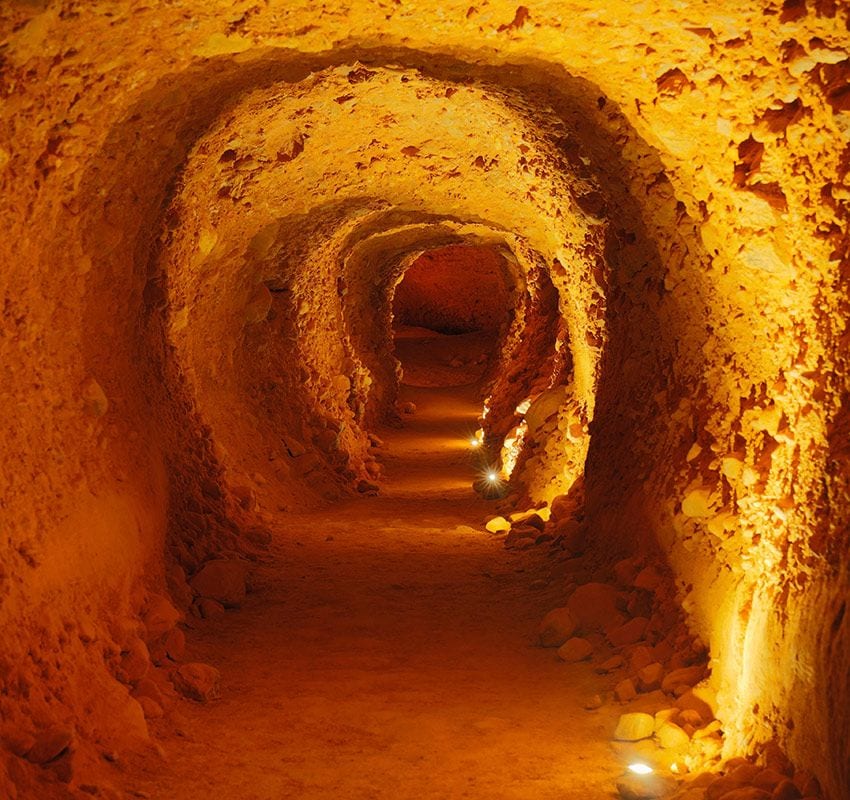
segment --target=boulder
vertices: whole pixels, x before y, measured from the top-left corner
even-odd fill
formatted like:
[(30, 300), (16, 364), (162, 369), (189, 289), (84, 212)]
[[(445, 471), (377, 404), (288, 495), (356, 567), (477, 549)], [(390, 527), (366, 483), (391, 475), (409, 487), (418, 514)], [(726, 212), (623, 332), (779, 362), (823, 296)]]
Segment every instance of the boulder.
[(220, 674), (218, 670), (209, 665), (197, 662), (192, 662), (180, 666), (171, 674), (171, 679), (178, 692), (188, 698), (202, 703), (220, 697)]
[(704, 722), (708, 722), (714, 719), (714, 697), (712, 692), (708, 689), (704, 689), (697, 687), (683, 694), (677, 698), (674, 704), (682, 710), (686, 710), (691, 709), (699, 713)]
[(642, 692), (649, 692), (660, 688), (664, 672), (663, 665), (657, 662), (654, 662), (640, 669), (637, 674), (639, 687)]
[(510, 522), (502, 516), (497, 516), (488, 520), (485, 525), (485, 529), (489, 532), (495, 534), (506, 532), (510, 530), (511, 526)]
[(654, 656), (653, 649), (644, 645), (640, 645), (630, 650), (628, 657), (630, 669), (636, 672), (657, 660)]
[(675, 750), (679, 752), (686, 752), (690, 744), (690, 739), (686, 732), (680, 727), (674, 723), (669, 721), (662, 724), (657, 730), (656, 735), (659, 744), (662, 748), (670, 750)]
[(212, 619), (222, 616), (226, 613), (223, 605), (217, 601), (209, 598), (199, 598), (195, 604), (201, 617), (205, 619)]
[(544, 647), (560, 647), (570, 638), (577, 629), (577, 625), (567, 607), (552, 609), (543, 619), (539, 628), (538, 637), (540, 645)]
[(37, 734), (33, 745), (26, 754), (26, 759), (32, 763), (43, 765), (56, 759), (72, 747), (74, 740), (74, 732), (72, 728), (61, 726), (54, 726)]
[(178, 627), (175, 627), (165, 635), (163, 642), (164, 648), (167, 655), (172, 661), (180, 661), (183, 657), (185, 650), (186, 640), (184, 632)]
[(120, 673), (118, 677), (125, 683), (130, 683), (143, 678), (148, 671), (151, 663), (149, 650), (145, 643), (139, 639), (135, 639), (130, 644), (126, 650), (122, 651), (120, 665)]
[(795, 784), (791, 780), (785, 779), (778, 783), (774, 788), (770, 796), (772, 800), (800, 800), (803, 795)]
[(150, 719), (161, 718), (164, 714), (162, 706), (148, 696), (143, 695), (136, 698), (137, 701), (141, 707), (146, 719)]
[(680, 724), (685, 725), (689, 725), (695, 728), (701, 727), (704, 723), (700, 714), (692, 709), (686, 709), (678, 714)]
[(667, 708), (656, 712), (654, 716), (655, 720), (655, 731), (657, 733), (661, 726), (666, 723), (675, 721), (680, 712), (678, 709), (672, 708)]
[(725, 775), (711, 783), (707, 788), (706, 793), (707, 800), (720, 800), (735, 791), (743, 789), (762, 793), (759, 795), (755, 795), (751, 798), (747, 797), (738, 798), (738, 800), (770, 800), (769, 792), (753, 787), (749, 785), (762, 769), (758, 766), (745, 762), (732, 769)]
[(771, 794), (765, 791), (751, 786), (734, 789), (722, 795), (722, 800), (771, 800)]
[(668, 796), (675, 788), (674, 782), (657, 774), (653, 774), (644, 776), (628, 774), (618, 779), (616, 784), (618, 793), (621, 800), (654, 800)]
[(570, 638), (557, 651), (559, 658), (565, 662), (572, 663), (582, 661), (588, 658), (592, 655), (593, 649), (592, 645), (586, 639), (580, 638)]
[(578, 587), (567, 603), (567, 607), (580, 629), (586, 632), (605, 629), (621, 617), (616, 607), (617, 591), (613, 586), (601, 583), (589, 583)]
[(149, 641), (158, 638), (174, 627), (182, 618), (182, 614), (177, 610), (168, 598), (158, 594), (151, 594), (148, 599), (146, 608), (142, 618), (144, 623)]
[(161, 691), (155, 682), (149, 678), (143, 678), (135, 684), (131, 695), (138, 700), (140, 697), (146, 697), (152, 700), (161, 706), (163, 705), (163, 700)]
[(613, 646), (618, 647), (635, 643), (641, 640), (643, 636), (649, 621), (643, 617), (635, 617), (627, 622), (611, 630), (608, 634), (608, 638)]
[(184, 611), (188, 610), (191, 605), (193, 598), (193, 593), (186, 580), (186, 576), (184, 570), (180, 566), (175, 564), (170, 566), (166, 573), (167, 586), (170, 594), (177, 607)]
[(233, 559), (215, 559), (205, 563), (196, 575), (191, 579), (190, 584), (196, 593), (202, 597), (216, 600), (226, 607), (239, 607), (246, 597), (246, 580), (248, 567), (244, 562)]
[(613, 570), (616, 579), (619, 585), (627, 587), (632, 586), (635, 578), (642, 567), (643, 561), (640, 557), (633, 557), (619, 561), (614, 565)]
[(662, 682), (661, 687), (665, 692), (672, 693), (677, 686), (685, 685), (691, 687), (697, 684), (703, 678), (705, 671), (704, 666), (698, 665), (673, 670), (666, 675)]
[(614, 693), (618, 701), (623, 703), (628, 702), (637, 696), (637, 691), (632, 680), (630, 679), (625, 679), (617, 684), (614, 689)]
[(634, 588), (642, 589), (648, 591), (654, 592), (662, 582), (662, 577), (658, 571), (652, 566), (648, 566), (638, 572), (633, 581)]
[(634, 712), (621, 715), (618, 722), (613, 738), (618, 741), (637, 741), (652, 737), (654, 733), (654, 717), (650, 714), (638, 712)]
[(618, 669), (624, 665), (624, 659), (622, 655), (617, 654), (603, 662), (596, 667), (596, 672), (603, 674), (608, 674)]

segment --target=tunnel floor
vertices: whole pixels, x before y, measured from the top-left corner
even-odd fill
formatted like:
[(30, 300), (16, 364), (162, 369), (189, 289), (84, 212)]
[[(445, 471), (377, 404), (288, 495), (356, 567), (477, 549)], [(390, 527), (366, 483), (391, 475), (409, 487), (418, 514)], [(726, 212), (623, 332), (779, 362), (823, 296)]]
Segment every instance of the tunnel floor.
[(483, 520), (495, 507), (470, 491), (474, 468), (463, 443), (480, 410), (473, 386), (458, 388), (403, 388), (403, 398), (418, 405), (403, 429), (382, 431), (385, 478), (381, 496), (344, 503), (324, 512), (284, 518), (269, 557), (255, 577), (255, 590), (241, 610), (189, 632), (189, 658), (216, 665), (222, 672), (222, 698), (205, 705), (184, 702), (156, 731), (165, 757), (145, 760), (130, 772), (133, 791), (156, 800), (307, 798), (556, 798), (611, 799), (620, 767), (608, 745), (618, 712), (610, 707), (590, 713), (581, 708), (588, 697), (607, 688), (589, 664), (563, 664), (552, 651), (533, 646), (540, 616), (562, 601), (559, 558), (546, 551), (510, 552), (483, 530)]

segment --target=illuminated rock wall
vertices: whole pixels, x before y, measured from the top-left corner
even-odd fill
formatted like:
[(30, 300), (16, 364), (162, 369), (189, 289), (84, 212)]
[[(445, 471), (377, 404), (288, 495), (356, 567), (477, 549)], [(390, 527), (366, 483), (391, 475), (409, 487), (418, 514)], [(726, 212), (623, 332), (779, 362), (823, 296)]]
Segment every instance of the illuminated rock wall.
[[(134, 616), (165, 588), (166, 561), (193, 571), (211, 552), (251, 549), (244, 533), (270, 513), (334, 499), (370, 473), (366, 424), (391, 412), (396, 394), (390, 320), (391, 289), (419, 252), (455, 244), (491, 245), (506, 254), (517, 299), (544, 269), (559, 294), (559, 343), (570, 350), (551, 382), (571, 387), (565, 402), (580, 425), (567, 452), (587, 445), (587, 518), (593, 534), (613, 549), (655, 548), (672, 564), (692, 626), (710, 647), (729, 753), (775, 736), (839, 798), (850, 793), (850, 641), (846, 616), (848, 557), (847, 217), (850, 111), (847, 9), (830, 1), (725, 7), (699, 1), (669, 11), (633, 2), (460, 5), (451, 3), (320, 5), (285, 3), (86, 4), (5, 4), (2, 11), (2, 274), (2, 510), (5, 541), (0, 562), (0, 629), (7, 631), (0, 670), (5, 741), (55, 722), (75, 721), (81, 738), (107, 743), (145, 738), (142, 711), (107, 673), (130, 645)], [(563, 468), (549, 439), (527, 482), (540, 497)], [(520, 341), (525, 317), (519, 313), (505, 343)]]

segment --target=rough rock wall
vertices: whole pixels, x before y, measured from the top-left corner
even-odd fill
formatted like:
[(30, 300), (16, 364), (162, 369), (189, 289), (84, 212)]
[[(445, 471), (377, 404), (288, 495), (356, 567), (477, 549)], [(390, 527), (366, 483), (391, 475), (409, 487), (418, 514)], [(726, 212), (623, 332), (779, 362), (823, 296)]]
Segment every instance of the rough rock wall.
[[(3, 406), (15, 421), (0, 433), (6, 467), (0, 477), (4, 535), (0, 625), (12, 633), (2, 674), (7, 717), (15, 722), (24, 694), (37, 725), (60, 716), (82, 720), (88, 700), (82, 687), (102, 684), (104, 632), (83, 633), (80, 608), (97, 622), (142, 606), (139, 587), (163, 584), (163, 542), (195, 544), (189, 560), (234, 541), (232, 486), (248, 484), (272, 510), (302, 496), (291, 460), (310, 458), (329, 495), (366, 463), (362, 427), (374, 394), (391, 403), (392, 374), (382, 375), (365, 342), (390, 340), (362, 315), (395, 280), (405, 255), (456, 242), (497, 244), (547, 265), (559, 295), (575, 373), (573, 403), (592, 422), (587, 472), (588, 516), (597, 535), (661, 548), (677, 573), (692, 624), (710, 646), (730, 753), (775, 735), (840, 798), (850, 793), (848, 692), (846, 416), (847, 382), (848, 12), (843, 3), (764, 3), (724, 8), (704, 1), (660, 9), (633, 2), (509, 4), (320, 5), (253, 2), (97, 5), (67, 0), (39, 5), (12, 2), (2, 9), (2, 184)], [(113, 715), (114, 701), (87, 716), (91, 727)], [(49, 678), (59, 668), (70, 691)]]

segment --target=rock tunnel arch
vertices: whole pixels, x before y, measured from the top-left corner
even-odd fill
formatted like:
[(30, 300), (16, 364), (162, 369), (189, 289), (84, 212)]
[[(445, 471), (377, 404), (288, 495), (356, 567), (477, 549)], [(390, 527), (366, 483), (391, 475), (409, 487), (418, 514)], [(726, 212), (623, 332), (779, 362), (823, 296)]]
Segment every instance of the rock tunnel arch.
[[(584, 389), (597, 382), (588, 459), (588, 504), (602, 536), (628, 526), (627, 540), (651, 544), (650, 529), (668, 537), (661, 546), (673, 553), (677, 547), (673, 509), (632, 525), (621, 509), (639, 507), (642, 494), (636, 483), (650, 480), (656, 492), (673, 481), (672, 468), (661, 464), (649, 442), (663, 436), (679, 448), (694, 422), (682, 398), (706, 375), (721, 383), (704, 360), (703, 347), (711, 336), (711, 286), (701, 275), (710, 260), (695, 224), (701, 212), (677, 199), (658, 155), (637, 136), (611, 101), (589, 84), (548, 63), (525, 60), (520, 64), (483, 64), (477, 53), (465, 59), (433, 52), (355, 47), (317, 56), (280, 52), (212, 59), (182, 75), (170, 77), (116, 125), (78, 191), (76, 218), (86, 246), (78, 253), (69, 233), (59, 233), (50, 245), (65, 245), (87, 270), (84, 328), (69, 324), (84, 353), (85, 374), (94, 376), (123, 418), (105, 438), (116, 461), (140, 465), (135, 471), (138, 499), (158, 497), (160, 509), (138, 516), (138, 525), (164, 532), (167, 504), (173, 504), (171, 541), (188, 567), (222, 546), (238, 546), (241, 512), (222, 476), (214, 426), (208, 425), (187, 371), (176, 364), (170, 340), (161, 328), (169, 294), (156, 265), (172, 245), (176, 219), (168, 209), (179, 192), (188, 142), (195, 142), (220, 114), (230, 111), (246, 89), (305, 79), (322, 69), (363, 64), (370, 70), (387, 63), (459, 85), (480, 80), (521, 96), (532, 108), (541, 96), (570, 122), (570, 133), (555, 148), (576, 174), (596, 187), (575, 199), (583, 213), (596, 220), (613, 210), (629, 223), (591, 225), (595, 233), (572, 244), (571, 253), (547, 252), (547, 267), (563, 281), (573, 275), (576, 262), (586, 264), (578, 290), (564, 294), (571, 317), (594, 321), (569, 331)], [(606, 463), (612, 442), (645, 442), (614, 468)], [(715, 428), (713, 439), (735, 436), (711, 410), (696, 409), (697, 419)], [(635, 434), (652, 428), (652, 416), (667, 411), (676, 426), (643, 439)], [(729, 721), (743, 729), (751, 715), (742, 703), (726, 698)], [(624, 406), (621, 386), (639, 388), (643, 417)], [(157, 561), (157, 544), (139, 544), (140, 563)], [(648, 346), (634, 358), (634, 331), (643, 331)], [(156, 134), (128, 142), (125, 125)], [(687, 279), (700, 300), (678, 301)], [(698, 462), (691, 477), (696, 491), (703, 491), (699, 473), (708, 471)], [(735, 660), (725, 666), (729, 685), (741, 671)], [(158, 174), (147, 195), (136, 190), (152, 172)], [(683, 353), (669, 345), (676, 335), (689, 346)], [(603, 493), (613, 485), (623, 487), (619, 498)], [(704, 608), (698, 627), (711, 632)], [(753, 383), (769, 370), (759, 363)], [(712, 343), (716, 356), (729, 342)], [(127, 263), (134, 265), (132, 281), (126, 279)], [(166, 230), (162, 243), (150, 231)], [(156, 422), (149, 418), (152, 407), (160, 416)], [(97, 390), (92, 387), (93, 405), (98, 406)], [(747, 700), (763, 690), (755, 686)]]
[[(596, 502), (611, 510), (605, 495), (612, 477), (603, 464), (613, 442), (635, 439), (635, 419), (619, 413), (622, 383), (640, 389), (648, 400), (647, 383), (633, 375), (641, 371), (659, 386), (670, 367), (657, 350), (677, 337), (691, 344), (691, 352), (680, 355), (678, 367), (688, 375), (701, 374), (700, 332), (691, 308), (679, 308), (673, 291), (660, 303), (672, 273), (696, 275), (708, 260), (686, 208), (675, 197), (659, 159), (597, 88), (546, 62), (494, 65), (432, 52), (356, 47), (313, 57), (274, 51), (249, 58), (214, 58), (183, 75), (167, 78), (116, 125), (79, 196), (102, 196), (104, 184), (113, 188), (103, 205), (116, 220), (132, 209), (141, 229), (166, 231), (159, 242), (140, 236), (121, 236), (112, 228), (90, 225), (84, 258), (94, 265), (88, 291), (96, 308), (88, 318), (102, 324), (102, 288), (124, 270), (128, 254), (136, 266), (134, 287), (123, 286), (112, 330), (146, 309), (152, 324), (146, 339), (160, 351), (160, 365), (146, 364), (152, 376), (167, 376), (168, 391), (156, 401), (172, 409), (164, 418), (188, 416), (194, 423), (158, 433), (170, 441), (171, 503), (189, 502), (194, 508), (173, 508), (171, 539), (189, 570), (223, 543), (236, 546), (241, 509), (222, 485), (221, 448), (199, 405), (196, 391), (185, 383), (196, 372), (190, 362), (175, 368), (172, 335), (162, 328), (162, 312), (170, 302), (168, 284), (180, 259), (196, 260), (195, 251), (229, 241), (226, 233), (212, 242), (182, 193), (190, 194), (187, 158), (209, 158), (230, 169), (239, 158), (225, 141), (212, 156), (204, 139), (223, 120), (234, 120), (243, 97), (308, 83), (324, 70), (339, 80), (339, 105), (347, 103), (345, 81), (352, 90), (363, 85), (359, 76), (389, 68), (402, 85), (416, 78), (451, 95), (479, 82), (503, 102), (515, 102), (533, 129), (541, 108), (548, 108), (542, 139), (550, 154), (552, 179), (573, 176), (550, 205), (549, 217), (564, 225), (562, 203), (573, 203), (570, 220), (582, 220), (583, 231), (526, 245), (527, 259), (538, 258), (560, 290), (584, 420), (589, 424), (597, 396), (606, 412), (594, 422), (589, 464), (599, 466), (597, 484), (589, 480), (589, 508)], [(297, 206), (292, 215), (267, 215), (241, 247), (240, 254), (254, 246), (275, 249), (289, 216), (300, 233), (315, 210)], [(119, 184), (106, 178), (104, 164), (111, 171), (139, 169), (162, 176), (148, 200), (135, 196), (133, 177)], [(86, 337), (87, 361), (107, 388), (135, 377), (130, 375), (108, 377), (103, 371), (102, 337)], [(310, 145), (296, 137), (276, 152), (277, 166), (298, 163)], [(113, 155), (129, 124), (141, 131), (155, 131), (166, 140), (138, 137), (117, 163)], [(495, 222), (474, 212), (465, 219), (451, 208), (460, 224), (506, 232), (518, 220)], [(125, 344), (137, 360), (147, 349), (133, 329), (109, 343), (109, 349)], [(381, 203), (362, 195), (353, 203), (364, 216), (381, 212)], [(648, 173), (655, 179), (640, 201), (634, 192)], [(637, 337), (648, 345), (639, 363), (630, 348)], [(605, 295), (613, 294), (625, 310), (610, 315)], [(661, 242), (673, 261), (666, 264), (654, 242)], [(249, 305), (259, 284), (241, 292)], [(629, 157), (641, 165), (639, 176), (628, 169)], [(204, 475), (200, 485), (187, 484), (187, 475)], [(446, 208), (424, 208), (426, 214), (446, 215)], [(653, 542), (634, 533), (634, 542), (653, 547)], [(208, 188), (197, 197), (217, 196), (220, 190)], [(623, 381), (627, 368), (635, 372)]]
[[(142, 298), (159, 313), (168, 303), (167, 276), (158, 265), (169, 249), (178, 230), (186, 240), (187, 223), (195, 225), (192, 246), (182, 245), (188, 257), (203, 237), (195, 217), (179, 218), (175, 200), (186, 186), (185, 162), (218, 120), (234, 118), (240, 98), (255, 90), (274, 92), (277, 86), (295, 86), (324, 70), (335, 71), (341, 82), (358, 69), (374, 71), (387, 64), (403, 78), (419, 72), (425, 80), (457, 89), (478, 81), (521, 102), (521, 110), (532, 117), (541, 106), (551, 109), (545, 126), (553, 128), (544, 138), (554, 157), (553, 176), (572, 175), (576, 186), (564, 189), (556, 201), (573, 203), (573, 218), (585, 220), (586, 230), (563, 241), (548, 240), (544, 260), (558, 288), (568, 284), (562, 311), (572, 322), (570, 336), (574, 366), (588, 423), (596, 397), (612, 411), (592, 424), (592, 440), (604, 442), (608, 425), (612, 441), (625, 441), (635, 429), (622, 430), (629, 417), (615, 412), (622, 400), (618, 386), (647, 387), (645, 381), (623, 378), (626, 367), (662, 382), (665, 366), (657, 350), (664, 339), (660, 315), (666, 315), (667, 343), (675, 336), (691, 344), (691, 352), (679, 355), (678, 367), (690, 375), (702, 373), (700, 343), (704, 338), (691, 309), (678, 308), (673, 292), (662, 305), (647, 299), (650, 292), (663, 296), (668, 273), (696, 275), (708, 260), (687, 210), (675, 197), (660, 161), (598, 89), (549, 63), (490, 65), (438, 53), (356, 47), (310, 58), (273, 51), (250, 59), (215, 58), (181, 76), (171, 76), (137, 105), (106, 139), (103, 162), (112, 172), (124, 167), (130, 177), (140, 164), (148, 175), (154, 162), (163, 165), (162, 177), (143, 214), (139, 214), (132, 176), (119, 184), (107, 178), (97, 160), (79, 196), (102, 196), (104, 184), (116, 190), (93, 213), (105, 206), (116, 220), (133, 208), (133, 216), (149, 230), (162, 230), (163, 213), (166, 231), (160, 244), (142, 236), (122, 236), (114, 229), (91, 224), (84, 259), (93, 264), (88, 292), (97, 307), (86, 319), (103, 323), (101, 291), (113, 278), (109, 269), (123, 271), (130, 252), (136, 271), (135, 287), (122, 287), (122, 298), (112, 309), (120, 318), (107, 327), (114, 330), (139, 317), (132, 310)], [(189, 569), (225, 541), (235, 545), (239, 507), (218, 483), (222, 475), (213, 430), (205, 420), (194, 391), (184, 384), (192, 371), (175, 367), (169, 334), (156, 332), (165, 361), (153, 374), (175, 373), (162, 405), (175, 407), (166, 417), (194, 416), (195, 423), (159, 435), (188, 438), (170, 442), (173, 486), (170, 502), (181, 503), (180, 498), (200, 498), (200, 510), (174, 508), (173, 527), (185, 532), (171, 535)], [(103, 338), (94, 334), (85, 339), (91, 373), (100, 372), (105, 388), (134, 377), (103, 375)], [(115, 162), (112, 142), (124, 140), (127, 123), (137, 130), (157, 130), (172, 146), (138, 137), (136, 145), (123, 151), (124, 163)], [(137, 361), (144, 348), (135, 331), (108, 342), (110, 350), (125, 342)], [(623, 175), (637, 183), (648, 173), (657, 177), (644, 199), (636, 200), (635, 185), (625, 185)], [(639, 364), (629, 349), (637, 330), (645, 330), (648, 348)], [(613, 291), (629, 311), (609, 316), (604, 295)], [(641, 161), (641, 178), (631, 175), (624, 153)], [(655, 243), (662, 241), (675, 260), (664, 264)], [(589, 465), (595, 464), (594, 451), (609, 453), (610, 443), (591, 445)], [(230, 166), (230, 147), (224, 145), (215, 160)], [(603, 466), (596, 474), (607, 492), (611, 477)], [(588, 488), (590, 509), (596, 501), (608, 508), (607, 499), (594, 500), (592, 475)], [(188, 475), (206, 475), (200, 486), (185, 483)], [(265, 226), (276, 222), (270, 217), (253, 231), (262, 240)], [(604, 220), (615, 209), (618, 225)], [(310, 212), (297, 208), (300, 224)], [(553, 206), (551, 216), (558, 220), (562, 209)], [(170, 271), (179, 257), (168, 255)], [(292, 149), (278, 163), (288, 164)], [(480, 224), (476, 214), (468, 222)]]

